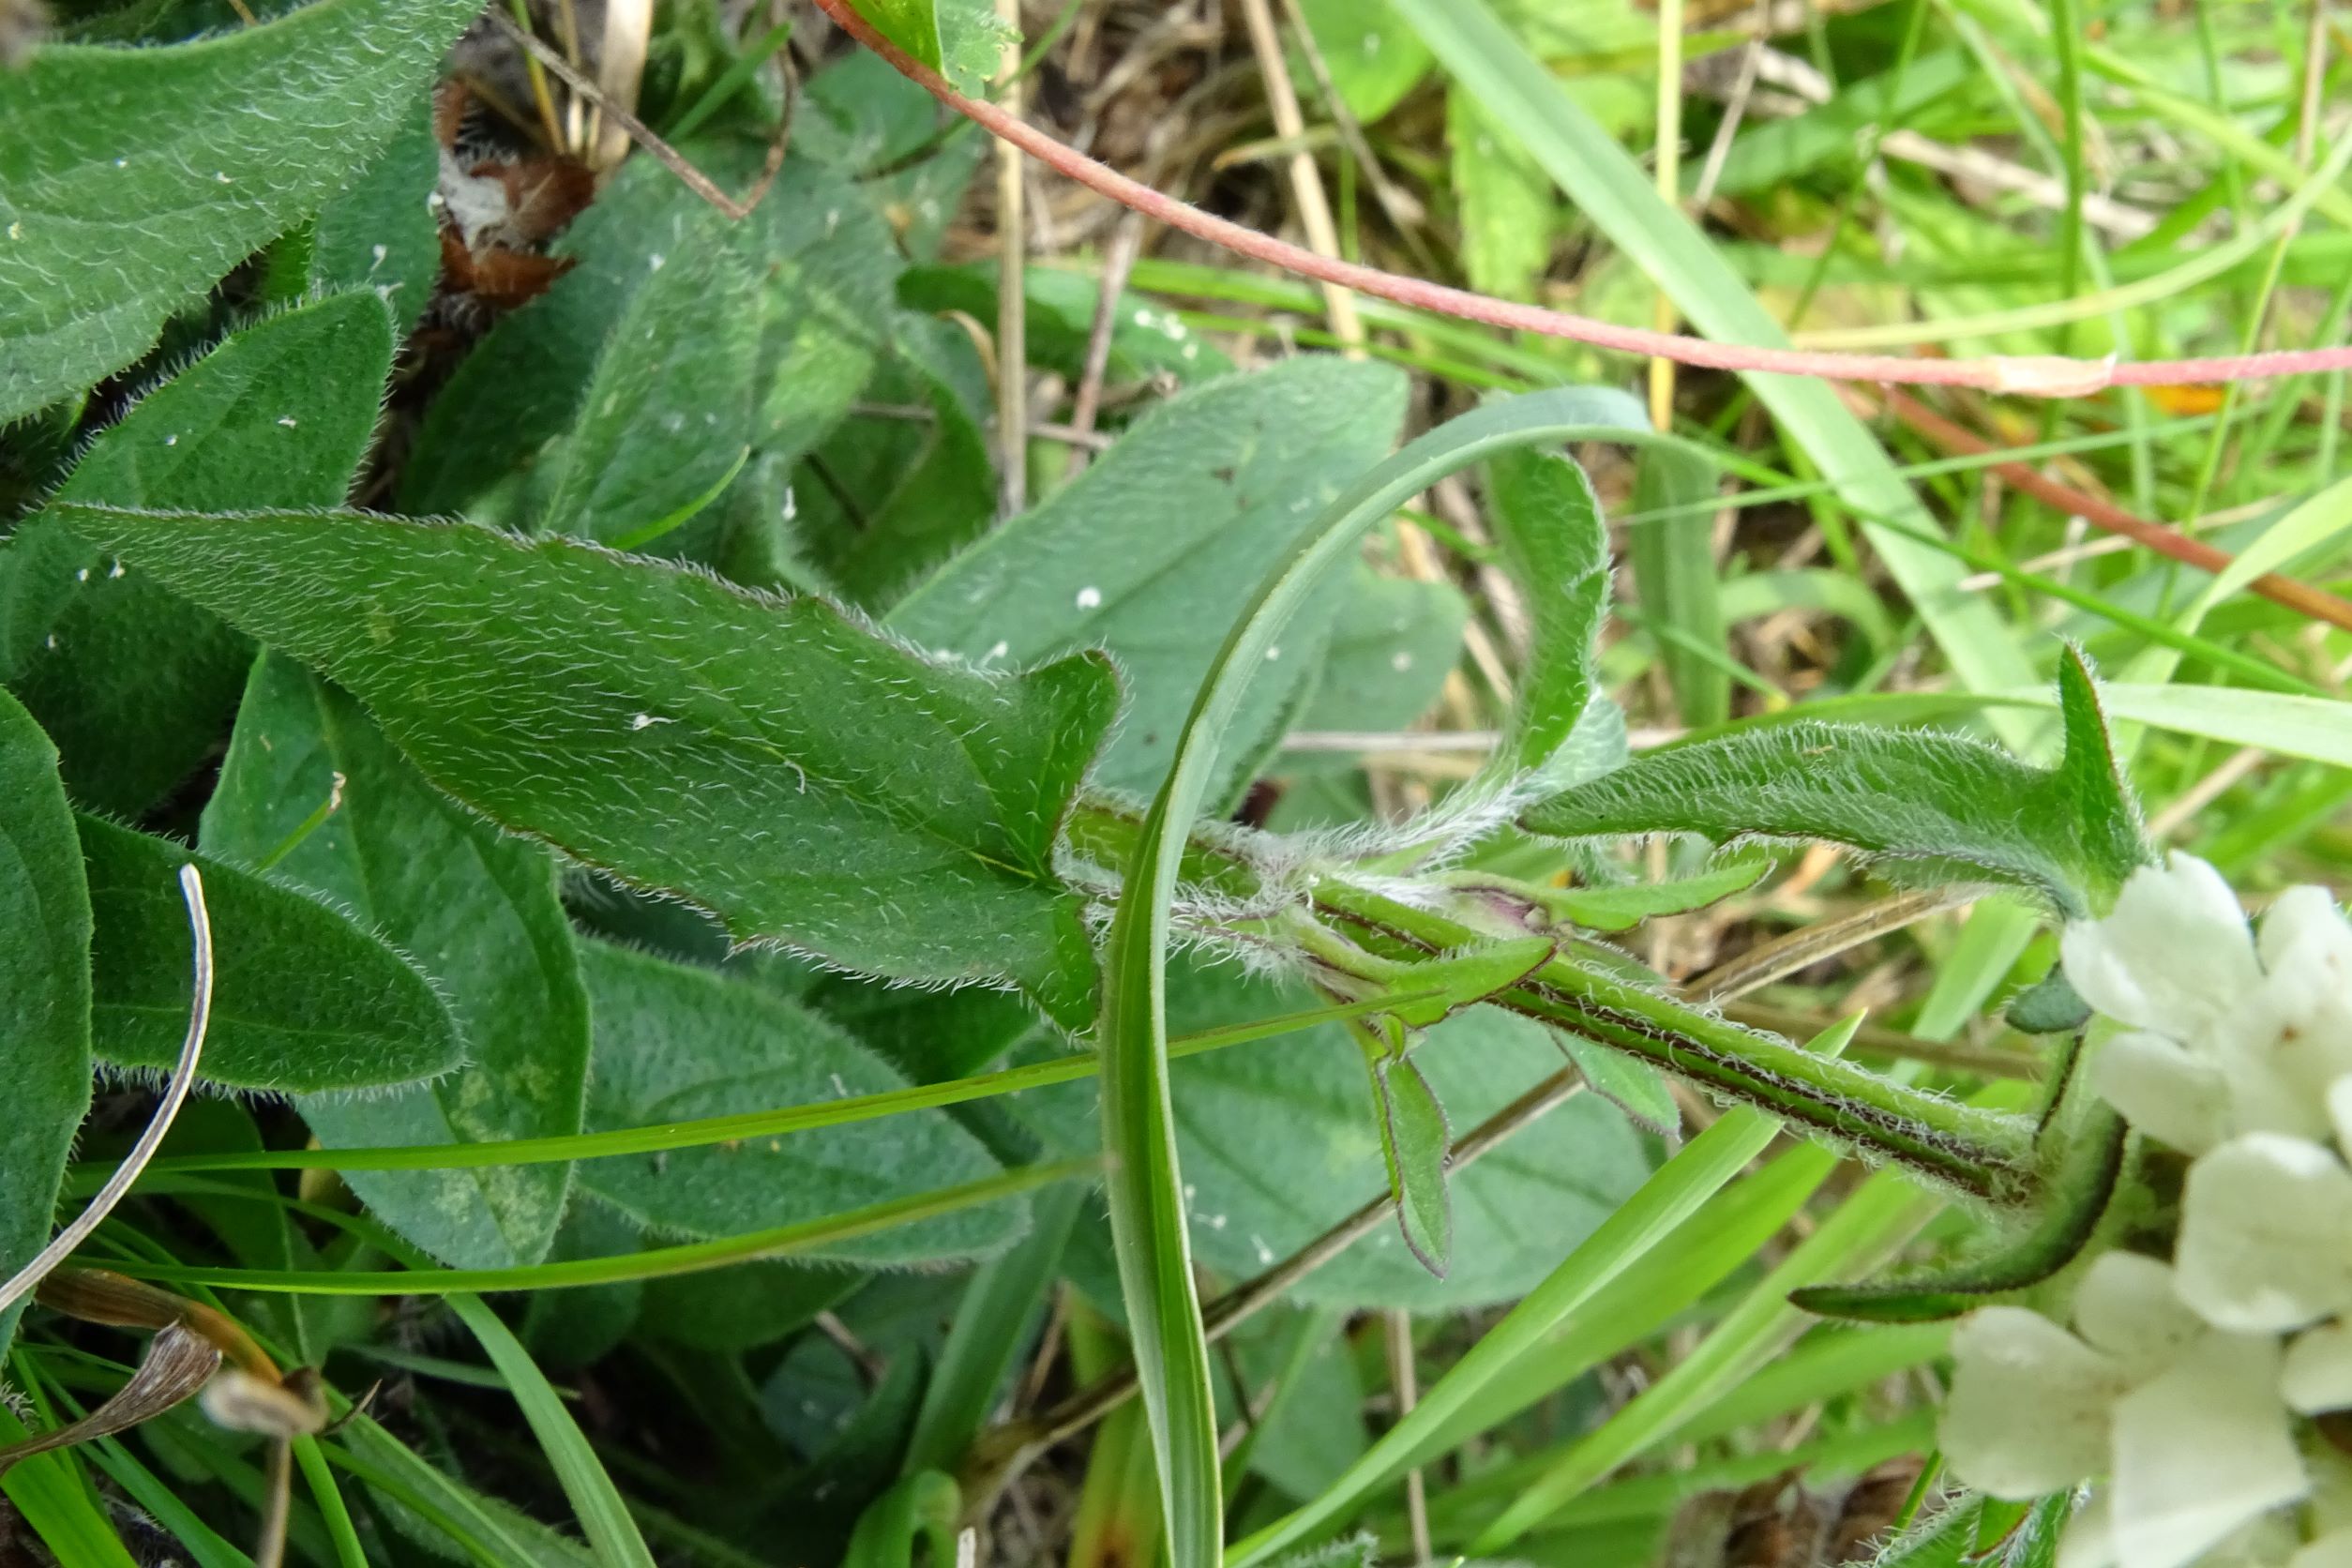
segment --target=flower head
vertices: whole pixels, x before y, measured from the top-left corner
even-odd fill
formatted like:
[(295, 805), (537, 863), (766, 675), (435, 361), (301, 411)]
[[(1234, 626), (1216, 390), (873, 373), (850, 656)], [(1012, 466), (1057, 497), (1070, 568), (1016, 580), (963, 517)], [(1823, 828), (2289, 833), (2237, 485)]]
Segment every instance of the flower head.
[(2070, 1331), (2034, 1311), (1999, 1305), (1973, 1313), (1953, 1334), (1954, 1379), (1942, 1426), (1946, 1455), (1957, 1478), (1996, 1497), (2025, 1500), (2104, 1478), (2105, 1485), (2069, 1528), (2060, 1568), (2352, 1568), (2352, 1467), (2301, 1418), (2352, 1409), (2352, 928), (2325, 890), (2299, 887), (2279, 897), (2255, 934), (2224, 880), (2206, 863), (2180, 855), (2133, 875), (2107, 917), (2068, 928), (2061, 948), (2068, 981), (2119, 1030), (2103, 1043), (2089, 1082), (2144, 1134), (2191, 1155), (2171, 1261), (2118, 1251), (2097, 1259), (2080, 1279)]

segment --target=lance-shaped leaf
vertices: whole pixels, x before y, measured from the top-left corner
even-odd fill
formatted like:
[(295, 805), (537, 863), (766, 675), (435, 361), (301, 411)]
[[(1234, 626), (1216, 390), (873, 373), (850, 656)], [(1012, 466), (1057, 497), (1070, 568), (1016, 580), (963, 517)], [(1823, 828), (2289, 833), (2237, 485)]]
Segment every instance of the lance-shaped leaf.
[(204, 291), (239, 260), (312, 211), (369, 158), (429, 80), (444, 50), (479, 8), (476, 0), (323, 0), (261, 25), (162, 49), (49, 46), (8, 79), (0, 112), (0, 422), (71, 393), (135, 360), (149, 348), (167, 314)]
[[(48, 1243), (60, 1183), (90, 1095), (91, 972), (88, 953), (92, 916), (71, 814), (58, 776), (56, 752), (30, 716), (12, 699), (0, 692), (0, 1072), (5, 1072), (10, 1130), (0, 1141), (0, 1280), (12, 1275)], [(0, 1308), (0, 1349), (5, 1349), (18, 1313)]]
[[(297, 1105), (327, 1147), (490, 1141), (580, 1132), (589, 1046), (588, 1007), (550, 857), (535, 845), (504, 836), (430, 787), (344, 695), (273, 652), (257, 660), (218, 788), (203, 817), (204, 843), (253, 863), (279, 854), (281, 876), (333, 898), (413, 954), (445, 990), (470, 1059), (460, 1072), (390, 1093), (303, 1094)], [(565, 1204), (570, 1168), (558, 1164), (450, 1170), (349, 1172), (348, 1183), (385, 1222), (423, 1248), (456, 1263), (492, 1267), (536, 1261), (547, 1251)], [(322, 822), (313, 814), (340, 798)]]
[(1051, 865), (1057, 829), (1117, 705), (1108, 660), (1088, 652), (1014, 676), (946, 667), (876, 635), (823, 601), (754, 596), (697, 573), (560, 539), (527, 541), (467, 524), (419, 523), (361, 514), (154, 515), (66, 506), (65, 521), (355, 693), (430, 781), (510, 830), (543, 837), (576, 858), (712, 910), (739, 940), (782, 940), (847, 968), (919, 982), (1015, 982), (1068, 1025), (1089, 1016), (1094, 965), (1078, 898), (1062, 886)]
[(184, 847), (86, 815), (77, 818), (95, 922), (92, 942), (95, 1052), (114, 1065), (165, 1069), (177, 1058), (190, 1004), (189, 930), (176, 872), (192, 859), (202, 870), (217, 940), (214, 994), (202, 1066), (206, 1080), (237, 1088), (286, 1093), (384, 1087), (449, 1073), (463, 1057), (454, 1023), (427, 976), (402, 955), (319, 899)]
[[(56, 740), (68, 790), (83, 804), (128, 817), (141, 815), (199, 765), (225, 733), (253, 658), (251, 641), (45, 514), (29, 519), (0, 551), (0, 675)], [(378, 422), (382, 388), (394, 351), (386, 304), (371, 293), (352, 293), (272, 316), (237, 334), (144, 399), (93, 444), (55, 499), (123, 506), (221, 510), (260, 506), (333, 505), (342, 501)]]
[(2068, 916), (2099, 910), (2147, 856), (2135, 806), (2118, 775), (2088, 664), (2070, 647), (2059, 669), (2065, 749), (2054, 768), (2038, 768), (1983, 743), (1953, 734), (1872, 729), (1801, 721), (1662, 750), (1530, 807), (1521, 819), (1530, 831), (1566, 839), (1683, 831), (1721, 840), (1752, 838), (1827, 841), (1879, 857), (1888, 870), (1913, 880), (1993, 882), (2032, 890)]
[(1453, 1225), (1445, 1170), (1452, 1138), (1441, 1104), (1419, 1070), (1409, 1058), (1383, 1058), (1371, 1065), (1380, 1109), (1381, 1147), (1403, 1239), (1416, 1259), (1435, 1276), (1443, 1280), (1450, 1266)]
[[(1526, 674), (1493, 768), (1521, 772), (1545, 769), (1565, 746), (1592, 697), (1595, 643), (1607, 610), (1610, 557), (1599, 503), (1580, 467), (1564, 457), (1519, 447), (1499, 454), (1488, 461), (1492, 520), (1506, 564), (1524, 594), (1531, 636)], [(1582, 389), (1597, 421), (1621, 422), (1633, 430), (1646, 429), (1647, 420), (1635, 399), (1599, 389)]]
[[(595, 1067), (588, 1116), (589, 1131), (686, 1121), (762, 1106), (807, 1104), (903, 1088), (906, 1081), (834, 1023), (746, 981), (600, 942), (585, 942), (580, 955), (595, 1018)], [(878, 1201), (982, 1180), (1000, 1168), (977, 1140), (942, 1111), (934, 1109), (866, 1123), (700, 1149), (590, 1161), (581, 1167), (580, 1184), (642, 1225), (659, 1232), (705, 1238), (741, 1232), (747, 1224), (776, 1225), (816, 1219)], [(839, 1244), (811, 1256), (859, 1263), (906, 1265), (995, 1252), (1018, 1239), (1022, 1215), (1015, 1206), (976, 1208)]]

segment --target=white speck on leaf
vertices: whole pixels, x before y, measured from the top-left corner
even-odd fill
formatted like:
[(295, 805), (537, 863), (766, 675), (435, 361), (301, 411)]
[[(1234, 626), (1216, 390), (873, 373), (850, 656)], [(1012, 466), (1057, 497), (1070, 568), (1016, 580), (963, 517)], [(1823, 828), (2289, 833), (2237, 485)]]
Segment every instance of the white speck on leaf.
[(1081, 588), (1077, 594), (1075, 602), (1078, 609), (1087, 611), (1099, 608), (1103, 602), (1103, 596), (1099, 588), (1092, 585)]
[(635, 715), (630, 721), (631, 731), (641, 731), (654, 725), (674, 723), (674, 719), (662, 717), (641, 712)]

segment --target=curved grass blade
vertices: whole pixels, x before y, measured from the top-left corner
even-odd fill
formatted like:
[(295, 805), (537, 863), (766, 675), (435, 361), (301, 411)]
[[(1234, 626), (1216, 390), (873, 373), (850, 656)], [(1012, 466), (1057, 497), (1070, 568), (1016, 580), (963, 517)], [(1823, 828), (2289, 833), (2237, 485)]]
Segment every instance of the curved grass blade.
[(1107, 944), (1098, 1036), (1110, 1220), (1138, 1378), (1155, 1451), (1172, 1568), (1209, 1568), (1219, 1560), (1222, 1530), (1216, 1420), (1189, 1251), (1168, 1087), (1165, 961), (1182, 853), (1214, 776), (1218, 743), (1276, 637), (1326, 573), (1342, 562), (1364, 532), (1433, 482), (1499, 451), (1586, 439), (1654, 440), (1650, 431), (1626, 425), (1621, 394), (1565, 388), (1498, 401), (1427, 433), (1376, 468), (1334, 502), (1260, 587), (1213, 664), (1187, 718), (1169, 772), (1147, 816)]
[(460, 1292), (447, 1296), (447, 1304), (474, 1334), (512, 1392), (577, 1515), (597, 1560), (609, 1568), (655, 1568), (655, 1561), (616, 1487), (550, 1383), (512, 1332), (478, 1296)]

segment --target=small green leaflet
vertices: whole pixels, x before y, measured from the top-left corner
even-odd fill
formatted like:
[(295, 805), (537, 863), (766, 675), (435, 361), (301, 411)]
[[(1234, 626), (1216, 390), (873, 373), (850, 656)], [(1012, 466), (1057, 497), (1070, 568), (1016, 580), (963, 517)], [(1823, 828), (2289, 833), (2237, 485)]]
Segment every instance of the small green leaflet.
[(976, 93), (997, 70), (1000, 36), (995, 12), (988, 0), (852, 0), (854, 5), (884, 36), (915, 60), (946, 77), (959, 92)]
[(1563, 1032), (1555, 1032), (1555, 1041), (1582, 1075), (1589, 1088), (1622, 1110), (1636, 1124), (1659, 1136), (1671, 1135), (1680, 1125), (1682, 1114), (1665, 1078), (1651, 1065), (1628, 1055)]
[[(0, 550), (0, 676), (56, 739), (68, 786), (81, 803), (130, 818), (143, 813), (203, 762), (226, 731), (253, 658), (250, 641), (44, 513), (28, 520)], [(374, 294), (359, 291), (271, 316), (238, 333), (147, 397), (95, 442), (54, 499), (121, 506), (226, 511), (255, 507), (339, 505), (376, 428), (394, 344), (386, 307)]]
[(471, 525), (413, 522), (362, 514), (141, 515), (67, 506), (60, 517), (243, 627), (351, 688), (430, 781), (511, 831), (533, 835), (639, 885), (671, 892), (716, 913), (739, 940), (778, 939), (848, 968), (910, 981), (1016, 983), (1071, 1028), (1090, 1018), (1095, 963), (1077, 897), (1063, 888), (1052, 864), (1057, 829), (1112, 717), (1117, 686), (1107, 658), (1086, 652), (1015, 676), (944, 667), (871, 633), (822, 601), (753, 596), (702, 575), (562, 539), (523, 540)]
[(1452, 1254), (1453, 1221), (1445, 1169), (1452, 1138), (1444, 1111), (1432, 1089), (1410, 1058), (1386, 1057), (1370, 1063), (1380, 1108), (1382, 1151), (1403, 1240), (1415, 1258), (1438, 1279), (1446, 1278)]
[(429, 82), (444, 50), (479, 8), (474, 0), (324, 0), (258, 26), (166, 48), (45, 47), (10, 77), (0, 102), (0, 422), (77, 391), (145, 354), (166, 316), (265, 242), (310, 213), (369, 158)]
[[(1304, 355), (1261, 371), (1230, 377), (1185, 391), (1147, 415), (1077, 480), (964, 550), (892, 609), (889, 626), (918, 642), (1001, 669), (1091, 645), (1108, 646), (1131, 679), (1129, 706), (1097, 781), (1132, 790), (1154, 787), (1168, 766), (1186, 711), (1226, 633), (1263, 574), (1316, 521), (1322, 504), (1387, 453), (1403, 411), (1405, 381), (1389, 367)], [(1312, 671), (1311, 653), (1334, 603), (1326, 589), (1311, 626), (1295, 626), (1268, 658), (1227, 736), (1219, 779), (1227, 785), (1279, 735), (1284, 716)]]
[(118, 1066), (168, 1069), (178, 1053), (191, 1001), (190, 940), (176, 871), (191, 860), (201, 867), (216, 938), (215, 998), (202, 1063), (203, 1078), (223, 1086), (283, 1093), (380, 1088), (440, 1076), (457, 1068), (463, 1058), (455, 1024), (427, 977), (401, 955), (319, 899), (171, 842), (84, 815), (77, 818), (95, 921), (91, 956), (96, 997), (95, 1048), (100, 1059)]
[(1545, 908), (1552, 915), (1591, 930), (1622, 931), (1651, 918), (1695, 911), (1753, 886), (1773, 866), (1771, 858), (1736, 859), (1688, 878), (1620, 887), (1602, 886), (1545, 891)]
[[(595, 1052), (587, 1131), (686, 1121), (760, 1106), (802, 1104), (902, 1089), (906, 1081), (837, 1025), (749, 982), (606, 943), (583, 941), (580, 957), (595, 1020)], [(740, 1233), (752, 1214), (764, 1226), (816, 1219), (872, 1203), (985, 1179), (1000, 1168), (976, 1140), (943, 1111), (930, 1110), (850, 1126), (808, 1130), (785, 1138), (587, 1162), (580, 1168), (580, 1184), (650, 1229), (664, 1235), (706, 1238)], [(975, 1208), (852, 1240), (810, 1256), (842, 1262), (900, 1266), (973, 1257), (1011, 1244), (1022, 1228), (1018, 1205)]]
[[(328, 1147), (488, 1141), (580, 1132), (589, 1046), (588, 1008), (549, 855), (535, 845), (504, 836), (428, 785), (347, 697), (273, 651), (257, 660), (216, 792), (202, 820), (204, 845), (255, 862), (283, 852), (277, 874), (332, 898), (412, 954), (445, 994), (469, 1057), (462, 1070), (424, 1085), (375, 1094), (306, 1094), (297, 1102), (307, 1122)], [(381, 1219), (416, 1245), (461, 1267), (536, 1262), (547, 1251), (563, 1211), (571, 1170), (561, 1164), (456, 1170), (352, 1172), (346, 1179)], [(339, 805), (313, 827), (312, 813), (339, 795)]]
[[(1592, 700), (1595, 645), (1609, 602), (1609, 555), (1599, 503), (1581, 469), (1565, 458), (1518, 447), (1498, 454), (1487, 464), (1494, 525), (1504, 560), (1525, 596), (1531, 636), (1527, 669), (1489, 777), (1500, 779), (1546, 769), (1559, 759)], [(1579, 388), (1595, 423), (1620, 422), (1631, 430), (1647, 429), (1639, 404), (1624, 393)]]
[(1982, 743), (1952, 734), (1802, 722), (1667, 748), (1530, 808), (1521, 819), (1530, 831), (1564, 838), (1687, 831), (1720, 840), (1745, 838), (1821, 840), (1862, 851), (1913, 879), (1997, 882), (2035, 892), (2069, 916), (2100, 910), (2147, 856), (2136, 811), (2116, 771), (2090, 672), (2078, 652), (2070, 648), (2060, 665), (2059, 695), (2066, 743), (2055, 768), (2037, 768)]
[[(8, 1020), (0, 1053), (8, 1085), (11, 1131), (0, 1144), (0, 1278), (7, 1278), (48, 1244), (60, 1182), (90, 1098), (92, 986), (88, 950), (92, 920), (73, 820), (57, 771), (56, 752), (27, 712), (0, 691), (0, 845), (8, 852), (0, 857), (0, 1018)], [(0, 1312), (0, 1349), (5, 1349), (21, 1307)]]

